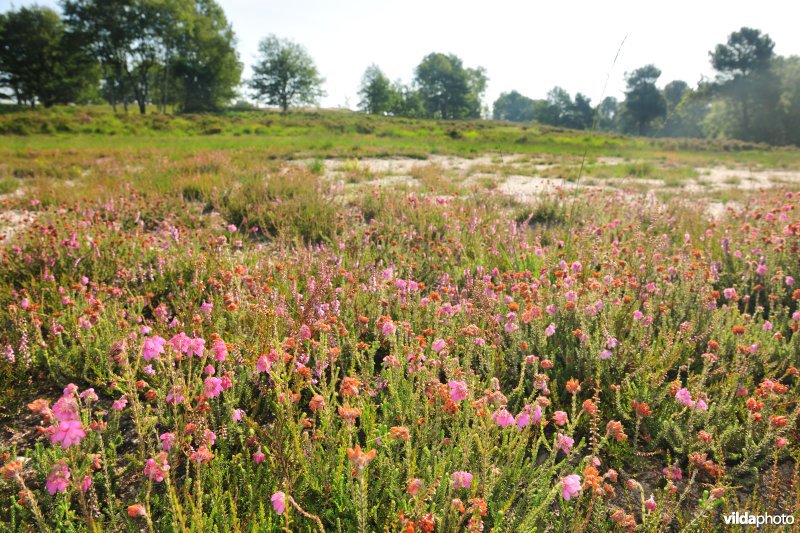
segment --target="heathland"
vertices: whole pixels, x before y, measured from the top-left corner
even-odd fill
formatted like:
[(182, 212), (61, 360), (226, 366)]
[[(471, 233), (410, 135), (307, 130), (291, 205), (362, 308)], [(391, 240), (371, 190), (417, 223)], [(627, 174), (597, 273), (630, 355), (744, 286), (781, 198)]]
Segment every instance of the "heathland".
[(0, 523), (12, 530), (131, 531), (518, 531), (715, 530), (731, 512), (783, 515), (798, 513), (798, 371), (800, 307), (800, 150), (733, 141), (642, 138), (492, 121), (438, 121), (370, 116), (342, 111), (274, 113), (249, 110), (215, 115), (116, 114), (107, 109), (78, 106), (0, 113), (0, 322), (0, 453), (2, 464)]

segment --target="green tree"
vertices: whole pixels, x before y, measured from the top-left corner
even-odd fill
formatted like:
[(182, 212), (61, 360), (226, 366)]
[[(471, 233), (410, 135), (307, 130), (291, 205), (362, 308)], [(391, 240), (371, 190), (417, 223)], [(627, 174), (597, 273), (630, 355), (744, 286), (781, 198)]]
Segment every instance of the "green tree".
[(426, 115), (430, 118), (455, 119), (476, 118), (481, 117), (481, 99), (486, 87), (487, 79), (485, 70), (481, 67), (474, 69), (464, 68), (462, 61), (457, 56), (438, 53), (431, 53), (422, 60), (415, 70), (415, 83), (424, 104)]
[(776, 127), (779, 122), (777, 117), (780, 94), (780, 81), (770, 68), (774, 57), (774, 43), (770, 37), (755, 29), (744, 27), (730, 34), (726, 43), (717, 45), (715, 49), (709, 53), (712, 65), (717, 72), (714, 88), (717, 95), (726, 100), (725, 106), (716, 106), (719, 111), (716, 115), (724, 125), (721, 132), (726, 136), (755, 141), (779, 142), (781, 134)]
[(81, 100), (97, 84), (97, 72), (93, 63), (75, 44), (73, 36), (67, 33), (64, 24), (52, 9), (34, 6), (0, 14), (0, 84), (10, 89), (11, 93), (5, 96), (13, 98), (20, 104), (34, 105), (38, 102), (47, 107)]
[(534, 100), (525, 96), (514, 90), (508, 93), (502, 93), (493, 104), (493, 118), (496, 120), (504, 120), (518, 122), (528, 122), (534, 119)]
[(236, 95), (235, 88), (239, 85), (242, 68), (235, 46), (235, 36), (222, 8), (213, 0), (188, 1), (189, 9), (184, 10), (182, 29), (170, 42), (174, 50), (169, 61), (165, 62), (165, 79), (171, 71), (175, 81), (176, 102), (183, 112), (215, 111), (231, 101)]
[(667, 106), (667, 112), (669, 113), (677, 107), (689, 89), (688, 85), (685, 81), (679, 80), (674, 80), (665, 85), (663, 92)]
[(627, 120), (625, 126), (628, 131), (644, 135), (654, 120), (665, 117), (666, 111), (666, 101), (663, 95), (656, 86), (656, 82), (661, 74), (661, 70), (651, 64), (626, 74), (627, 88), (623, 114)]
[(359, 103), (359, 109), (370, 114), (383, 114), (391, 111), (397, 104), (397, 100), (401, 97), (386, 75), (384, 74), (378, 66), (373, 64), (368, 67), (363, 75), (359, 92), (361, 99)]
[(291, 41), (279, 38), (274, 35), (270, 35), (259, 44), (260, 57), (253, 67), (253, 76), (248, 83), (257, 101), (263, 99), (270, 105), (278, 105), (285, 113), (290, 106), (305, 104), (317, 104), (319, 99), (324, 93), (321, 88), (323, 82), (312, 59), (304, 47)]
[(618, 126), (618, 117), (620, 104), (616, 98), (611, 96), (606, 96), (597, 107), (595, 111), (597, 115), (597, 128), (601, 130), (610, 131), (616, 130)]

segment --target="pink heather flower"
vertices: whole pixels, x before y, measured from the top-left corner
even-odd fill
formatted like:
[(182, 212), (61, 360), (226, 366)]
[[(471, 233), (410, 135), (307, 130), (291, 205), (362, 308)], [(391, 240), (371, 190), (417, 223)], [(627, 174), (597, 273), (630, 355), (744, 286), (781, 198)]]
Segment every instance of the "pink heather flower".
[(50, 495), (53, 495), (57, 493), (66, 491), (68, 480), (71, 474), (66, 464), (60, 462), (55, 465), (50, 472), (47, 480), (46, 481), (46, 487)]
[[(533, 412), (532, 416), (532, 420), (531, 420), (534, 425), (536, 425), (540, 423), (542, 416), (542, 411), (541, 407), (537, 404), (535, 409)], [(528, 408), (528, 406), (525, 407)]]
[(255, 452), (252, 456), (252, 460), (257, 464), (259, 464), (264, 461), (266, 457), (264, 453), (259, 449), (259, 450)]
[(682, 479), (682, 471), (680, 467), (674, 466), (670, 466), (662, 469), (662, 472), (666, 478), (672, 481), (677, 481)]
[(569, 454), (574, 443), (574, 439), (570, 437), (564, 435), (560, 433), (557, 434), (556, 448), (562, 450), (565, 454)]
[(792, 316), (792, 320), (796, 321), (800, 321), (800, 311), (795, 311)]
[(93, 388), (89, 388), (79, 394), (80, 398), (87, 402), (91, 402), (96, 401), (99, 399), (94, 389)]
[(185, 401), (185, 397), (183, 394), (183, 389), (180, 385), (176, 387), (173, 387), (167, 395), (166, 400), (168, 404), (173, 405), (181, 404)]
[(545, 311), (546, 311), (548, 315), (553, 316), (556, 314), (557, 310), (557, 306), (555, 304), (551, 304), (547, 306), (546, 305)]
[(651, 494), (651, 497), (643, 503), (645, 507), (649, 512), (653, 512), (657, 509), (657, 505), (655, 501), (653, 496)]
[(610, 359), (613, 355), (611, 351), (607, 349), (604, 349), (599, 352), (599, 358), (602, 360), (606, 360)]
[(556, 326), (552, 323), (551, 323), (546, 327), (545, 332), (545, 336), (549, 337), (553, 336), (556, 330)]
[(170, 339), (166, 342), (171, 345), (176, 352), (187, 353), (189, 348), (189, 344), (191, 340), (183, 331)]
[(73, 396), (77, 394), (78, 388), (77, 384), (71, 383), (64, 388), (63, 392), (63, 396)]
[(207, 375), (214, 375), (216, 372), (216, 368), (215, 370), (214, 366), (209, 364), (204, 369), (204, 373)]
[(695, 405), (695, 409), (701, 411), (706, 411), (708, 410), (708, 406), (707, 404), (703, 399), (699, 399), (696, 403)]
[(204, 386), (205, 388), (204, 393), (207, 398), (214, 398), (218, 397), (223, 390), (222, 384), (222, 380), (219, 378), (213, 377), (209, 377), (204, 380)]
[(776, 442), (776, 447), (780, 449), (784, 447), (788, 444), (788, 440), (783, 437), (777, 437)]
[(695, 403), (691, 398), (691, 394), (686, 388), (682, 388), (675, 394), (675, 398), (679, 404), (689, 407), (694, 407)]
[(221, 362), (225, 361), (228, 354), (227, 347), (224, 341), (218, 339), (213, 342), (212, 350), (214, 353), (216, 361)]
[(529, 411), (523, 409), (516, 417), (515, 422), (517, 429), (522, 430), (530, 424), (531, 418)]
[(148, 361), (153, 359), (157, 359), (159, 355), (164, 353), (164, 345), (167, 341), (163, 338), (159, 336), (153, 336), (145, 339), (142, 354), (143, 358)]
[(271, 500), (273, 508), (278, 515), (281, 515), (285, 511), (286, 505), (286, 496), (284, 492), (278, 491), (271, 496)]
[(432, 350), (437, 353), (441, 352), (446, 346), (446, 342), (442, 339), (441, 338), (436, 340), (432, 343)]
[(205, 341), (201, 338), (193, 338), (189, 340), (187, 350), (187, 354), (191, 356), (191, 355), (195, 355), (202, 358), (204, 350), (204, 345)]
[(606, 340), (606, 345), (608, 349), (613, 349), (617, 347), (618, 345), (618, 339), (612, 336), (608, 336)]
[(208, 429), (205, 429), (204, 432), (205, 440), (208, 446), (213, 446), (215, 442), (216, 438), (216, 434), (212, 431)]
[(197, 463), (205, 463), (210, 461), (215, 457), (205, 445), (201, 446), (195, 451), (190, 454), (190, 460)]
[(82, 440), (86, 437), (82, 424), (79, 420), (67, 420), (59, 423), (54, 434), (52, 435), (50, 439), (53, 444), (59, 443), (65, 449), (73, 445), (79, 445)]
[(723, 291), (723, 295), (726, 300), (732, 300), (736, 298), (737, 294), (735, 288), (725, 288)]
[(156, 374), (156, 372), (150, 363), (143, 368), (143, 372), (148, 375), (152, 375), (151, 376)]
[(467, 395), (467, 384), (463, 381), (450, 381), (448, 384), (450, 395), (451, 400), (456, 403), (466, 399)]
[(640, 310), (636, 310), (633, 314), (633, 319), (637, 321), (642, 319), (644, 315), (643, 314)]
[(71, 396), (63, 396), (52, 406), (52, 411), (57, 420), (62, 421), (76, 420), (79, 418), (78, 414), (79, 408), (75, 398)]
[(557, 426), (563, 426), (567, 424), (568, 418), (567, 413), (563, 411), (556, 411), (553, 415), (553, 419)]
[(200, 311), (207, 316), (210, 315), (213, 309), (213, 304), (209, 302), (204, 301), (201, 305), (200, 307)]
[(147, 460), (144, 470), (144, 474), (148, 476), (152, 480), (158, 482), (162, 482), (170, 469), (165, 452), (161, 452), (156, 459), (151, 458)]
[(452, 487), (455, 491), (461, 488), (470, 489), (473, 476), (471, 473), (464, 471), (455, 471), (452, 476)]
[(773, 329), (773, 324), (769, 321), (765, 321), (762, 328), (764, 332), (765, 331), (772, 331)]
[(221, 386), (223, 391), (230, 389), (233, 385), (232, 381), (230, 377), (227, 373), (220, 378), (221, 382)]
[(791, 276), (786, 276), (785, 279), (785, 284), (789, 287), (793, 287), (794, 283), (794, 278)]
[(175, 439), (175, 433), (168, 432), (160, 435), (160, 439), (162, 442), (162, 449), (165, 451), (170, 451), (174, 445)]
[(765, 263), (760, 263), (757, 267), (756, 271), (757, 275), (761, 276), (761, 277), (765, 276), (767, 272), (767, 268)]
[(91, 476), (87, 475), (86, 475), (83, 480), (80, 486), (80, 490), (84, 493), (88, 491), (92, 484)]
[(577, 496), (581, 490), (581, 480), (580, 476), (576, 474), (565, 476), (562, 481), (562, 498), (567, 501), (568, 501)]
[(243, 417), (245, 413), (245, 411), (241, 409), (235, 409), (232, 415), (232, 419), (236, 422), (240, 422)]
[(124, 396), (122, 396), (112, 404), (112, 409), (116, 410), (117, 411), (121, 411), (126, 407), (127, 403), (127, 398)]
[(266, 355), (261, 355), (257, 360), (256, 364), (257, 370), (260, 373), (266, 372), (270, 370), (273, 363), (268, 359)]
[(387, 337), (395, 334), (397, 328), (395, 324), (391, 321), (387, 321), (383, 323), (382, 328), (382, 334)]
[(501, 428), (505, 428), (510, 425), (514, 424), (514, 418), (512, 414), (507, 410), (505, 408), (501, 408), (492, 414), (492, 418)]

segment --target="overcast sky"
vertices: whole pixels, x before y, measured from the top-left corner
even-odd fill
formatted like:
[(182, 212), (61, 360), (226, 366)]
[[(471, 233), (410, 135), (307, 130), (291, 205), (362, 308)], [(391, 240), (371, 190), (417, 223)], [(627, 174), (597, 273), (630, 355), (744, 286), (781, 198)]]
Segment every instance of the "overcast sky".
[[(731, 1), (677, 0), (655, 2), (606, 0), (538, 1), (409, 0), (390, 2), (375, 0), (219, 0), (238, 38), (238, 48), (247, 78), (257, 54), (258, 41), (269, 33), (296, 41), (306, 47), (326, 81), (324, 88), (329, 95), (321, 102), (326, 107), (357, 106), (359, 81), (366, 67), (375, 62), (391, 78), (411, 82), (415, 66), (430, 52), (455, 53), (467, 67), (485, 66), (489, 79), (485, 101), (491, 105), (500, 93), (514, 89), (533, 98), (543, 98), (552, 87), (559, 84), (571, 93), (582, 92), (599, 103), (608, 72), (611, 77), (605, 94), (622, 98), (625, 72), (652, 62), (663, 71), (659, 86), (679, 78), (694, 86), (703, 75), (712, 76), (708, 53), (716, 44), (724, 42), (729, 34), (745, 25), (767, 32), (776, 43), (775, 52), (780, 55), (800, 55), (800, 33), (797, 29), (797, 13), (789, 0)], [(56, 0), (0, 0), (0, 11), (33, 3), (57, 7)], [(612, 62), (624, 38), (625, 43), (612, 70)]]

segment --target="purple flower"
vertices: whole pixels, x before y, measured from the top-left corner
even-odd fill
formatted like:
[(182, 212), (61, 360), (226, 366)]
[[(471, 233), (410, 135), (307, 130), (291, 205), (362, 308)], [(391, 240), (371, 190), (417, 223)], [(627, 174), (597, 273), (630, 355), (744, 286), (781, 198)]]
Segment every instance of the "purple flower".
[(218, 397), (223, 390), (222, 383), (222, 379), (215, 377), (209, 377), (204, 380), (204, 393), (207, 398), (214, 398)]
[(57, 492), (64, 492), (66, 490), (71, 473), (65, 463), (57, 463), (50, 472), (46, 483), (46, 487), (50, 495), (54, 495)]
[(58, 443), (65, 449), (73, 445), (79, 445), (86, 435), (81, 422), (77, 420), (70, 420), (60, 422), (55, 432), (51, 437), (51, 443), (55, 444)]
[(574, 439), (570, 437), (564, 435), (558, 432), (557, 436), (556, 447), (568, 455), (570, 453), (571, 449), (574, 444)]
[(450, 381), (448, 384), (450, 395), (451, 400), (456, 403), (466, 399), (467, 395), (467, 384), (463, 381)]
[(442, 351), (446, 346), (446, 342), (441, 338), (434, 341), (431, 346), (434, 352), (438, 353)]
[(514, 424), (514, 418), (512, 414), (505, 408), (501, 408), (492, 414), (492, 418), (501, 428), (505, 428), (510, 425)]
[(464, 471), (455, 471), (452, 476), (452, 486), (455, 491), (461, 488), (469, 489), (471, 486), (471, 481), (473, 477), (471, 473)]
[(679, 404), (689, 407), (694, 407), (695, 404), (691, 397), (691, 393), (685, 388), (681, 388), (675, 395), (675, 399), (677, 400)]
[(167, 341), (163, 338), (159, 336), (153, 336), (145, 339), (142, 354), (143, 358), (148, 361), (153, 359), (157, 359), (159, 355), (164, 353), (164, 345)]
[(124, 396), (122, 396), (112, 404), (112, 409), (116, 410), (117, 411), (121, 411), (126, 407), (127, 403), (127, 398)]
[(581, 479), (579, 475), (573, 474), (565, 477), (562, 481), (562, 496), (564, 500), (568, 501), (577, 496), (581, 490)]
[(281, 515), (285, 511), (286, 505), (286, 497), (285, 492), (279, 491), (272, 495), (271, 500), (273, 508), (278, 515)]

